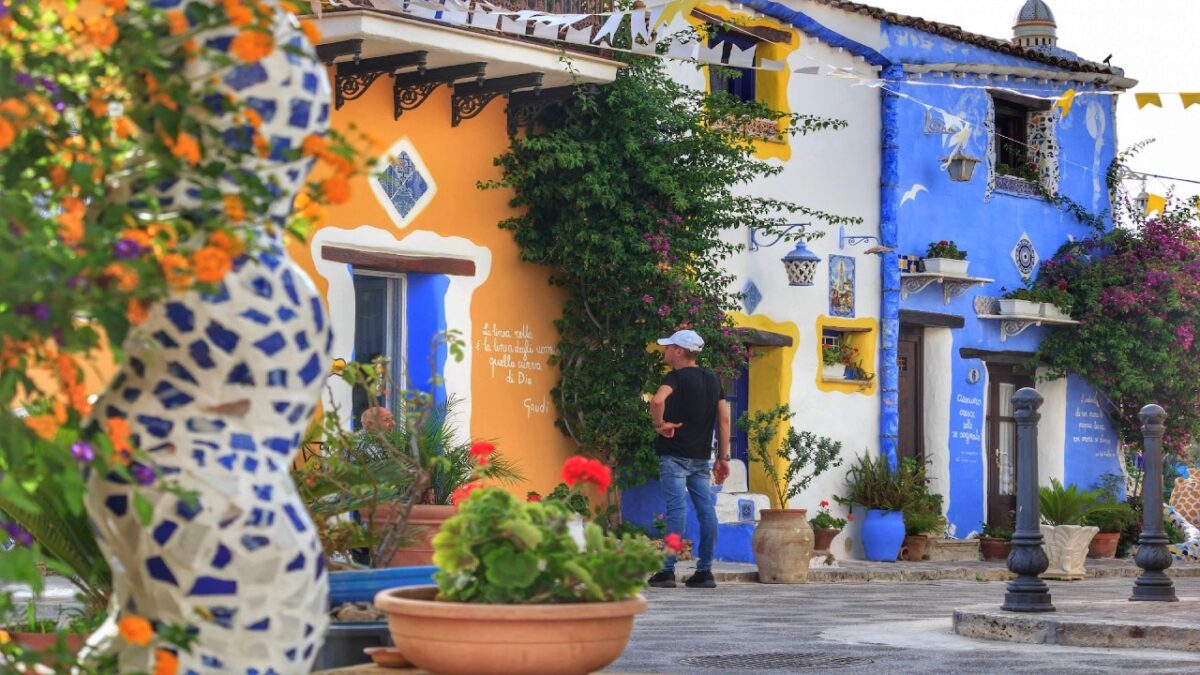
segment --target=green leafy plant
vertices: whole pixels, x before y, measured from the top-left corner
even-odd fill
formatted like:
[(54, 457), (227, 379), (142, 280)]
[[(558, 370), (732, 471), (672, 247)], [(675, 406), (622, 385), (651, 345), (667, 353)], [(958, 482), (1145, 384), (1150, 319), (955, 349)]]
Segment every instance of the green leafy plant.
[(1086, 514), (1082, 521), (1086, 525), (1099, 527), (1100, 532), (1111, 533), (1117, 533), (1122, 532), (1136, 521), (1139, 515), (1131, 506), (1122, 502), (1112, 503), (1111, 508), (1097, 509)]
[[(1007, 175), (1019, 178), (1035, 183), (1040, 183), (1041, 179), (1037, 163), (1030, 158), (1025, 161), (1010, 165), (999, 161), (995, 166), (995, 173), (1003, 175)], [(1009, 143), (1004, 143), (1005, 150), (1013, 157), (1023, 157), (1029, 155), (1029, 149), (1024, 147)]]
[(822, 500), (819, 504), (819, 509), (816, 515), (808, 521), (811, 527), (815, 529), (842, 529), (848, 522), (853, 520), (853, 514), (848, 514), (847, 518), (840, 518), (832, 515), (829, 510), (830, 502), (826, 500)]
[[(643, 588), (645, 576), (661, 567), (663, 557), (641, 534), (613, 535), (594, 522), (585, 523), (567, 504), (568, 500), (521, 501), (500, 488), (477, 488), (459, 503), (459, 513), (448, 520), (433, 540), (439, 601), (503, 604), (521, 604), (616, 601), (631, 598)], [(612, 478), (608, 468), (599, 461), (576, 456), (567, 460), (563, 478), (574, 489), (589, 481), (604, 491)]]
[[(786, 509), (790, 500), (808, 488), (815, 477), (830, 469), (841, 465), (841, 443), (806, 431), (797, 432), (789, 425), (793, 415), (786, 404), (769, 410), (744, 413), (737, 422), (738, 428), (746, 432), (750, 448), (750, 460), (762, 466), (770, 482), (778, 508)], [(787, 423), (788, 427), (781, 442), (776, 446), (776, 441), (781, 425)], [(780, 465), (784, 467), (781, 474)]]
[(1011, 540), (1014, 533), (1013, 527), (1000, 527), (991, 525), (987, 522), (983, 522), (979, 533), (979, 537), (996, 538), (1007, 540)]
[(822, 361), (823, 365), (851, 365), (855, 360), (858, 353), (858, 349), (853, 347), (852, 340), (849, 336), (844, 335), (835, 342), (822, 345)]
[[(724, 377), (736, 374), (750, 356), (727, 313), (737, 308), (725, 259), (740, 248), (722, 233), (751, 226), (780, 234), (794, 213), (831, 224), (860, 222), (779, 200), (748, 196), (740, 188), (780, 173), (780, 165), (754, 159), (756, 121), (768, 117), (786, 123), (786, 134), (801, 135), (846, 126), (838, 120), (799, 115), (785, 116), (757, 105), (692, 89), (671, 79), (658, 59), (616, 55), (628, 61), (614, 82), (593, 95), (578, 96), (541, 114), (534, 134), (515, 140), (509, 151), (497, 160), (504, 177), (483, 187), (511, 187), (519, 214), (501, 223), (520, 247), (523, 259), (550, 268), (550, 283), (563, 289), (565, 299), (555, 362), (560, 379), (552, 392), (559, 428), (585, 452), (621, 469), (617, 481), (633, 486), (658, 473), (652, 430), (641, 394), (654, 391), (661, 381), (661, 354), (645, 346), (683, 326), (694, 329), (706, 340), (700, 363)], [(822, 233), (810, 231), (787, 236), (810, 239)]]
[(941, 241), (929, 243), (925, 256), (927, 258), (942, 258), (958, 260), (965, 260), (967, 257), (967, 252), (958, 248), (953, 240), (939, 240)]
[(904, 510), (904, 522), (907, 535), (941, 535), (946, 529), (947, 521), (942, 512), (943, 499), (941, 495), (925, 493), (927, 494), (915, 496)]
[[(1065, 486), (1056, 479), (1052, 478), (1050, 487), (1039, 487), (1039, 508), (1042, 521), (1050, 525), (1082, 525), (1087, 517), (1103, 517), (1114, 512), (1120, 512), (1124, 505), (1105, 500), (1101, 490), (1080, 491), (1075, 484)], [(1124, 515), (1115, 515), (1116, 519)]]
[(1067, 283), (1061, 280), (1052, 284), (1044, 280), (1031, 279), (1026, 281), (1023, 287), (1010, 290), (1004, 287), (1000, 289), (1002, 299), (1015, 299), (1041, 303), (1049, 303), (1055, 305), (1065, 312), (1070, 312), (1074, 301), (1067, 289)]
[(873, 456), (870, 452), (862, 454), (849, 469), (845, 479), (848, 494), (834, 497), (835, 501), (848, 505), (857, 504), (868, 509), (878, 509), (892, 511), (903, 511), (925, 492), (925, 482), (923, 466), (915, 462), (901, 462), (894, 472), (889, 466), (887, 458), (883, 456)]

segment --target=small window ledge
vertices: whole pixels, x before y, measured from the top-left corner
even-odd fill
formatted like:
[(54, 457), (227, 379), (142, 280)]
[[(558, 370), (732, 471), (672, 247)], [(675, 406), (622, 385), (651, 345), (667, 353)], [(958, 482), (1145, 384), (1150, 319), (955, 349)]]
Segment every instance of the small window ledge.
[(1035, 199), (1045, 199), (1040, 187), (1036, 182), (1015, 176), (999, 173), (995, 175), (995, 191), (1017, 197)]

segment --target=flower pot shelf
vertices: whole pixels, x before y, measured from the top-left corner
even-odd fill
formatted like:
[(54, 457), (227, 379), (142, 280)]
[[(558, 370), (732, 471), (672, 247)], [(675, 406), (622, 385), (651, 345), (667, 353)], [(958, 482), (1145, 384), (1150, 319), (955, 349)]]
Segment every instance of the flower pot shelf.
[(990, 314), (986, 315), (978, 315), (977, 319), (1000, 321), (1000, 339), (1003, 343), (1007, 337), (1019, 335), (1031, 326), (1039, 326), (1046, 325), (1050, 326), (1079, 324), (1081, 322), (1070, 319), (1063, 319), (1038, 315), (1011, 315)]
[(870, 384), (871, 380), (850, 379), (842, 378), (832, 378), (823, 376), (822, 381), (831, 383), (848, 384), (862, 386), (866, 386)]
[(902, 273), (901, 299), (907, 299), (910, 294), (918, 293), (935, 283), (941, 284), (943, 293), (944, 304), (948, 304), (954, 298), (961, 296), (972, 287), (993, 283), (994, 279), (938, 272), (918, 272), (916, 273)]

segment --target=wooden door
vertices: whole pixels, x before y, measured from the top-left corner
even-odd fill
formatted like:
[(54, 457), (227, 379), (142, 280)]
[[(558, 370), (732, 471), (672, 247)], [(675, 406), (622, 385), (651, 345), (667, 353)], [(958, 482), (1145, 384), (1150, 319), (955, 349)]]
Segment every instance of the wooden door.
[(998, 527), (1008, 527), (1011, 522), (1009, 514), (1016, 507), (1016, 476), (1017, 466), (1016, 443), (1016, 423), (1013, 414), (1012, 396), (1019, 388), (1035, 386), (1031, 377), (1015, 372), (1014, 367), (988, 363), (987, 367), (988, 373), (988, 403), (986, 444), (988, 464), (987, 517), (988, 523)]
[(898, 341), (897, 362), (899, 373), (899, 398), (898, 402), (899, 422), (898, 452), (900, 458), (924, 459), (923, 435), (923, 402), (922, 382), (923, 328), (902, 325)]

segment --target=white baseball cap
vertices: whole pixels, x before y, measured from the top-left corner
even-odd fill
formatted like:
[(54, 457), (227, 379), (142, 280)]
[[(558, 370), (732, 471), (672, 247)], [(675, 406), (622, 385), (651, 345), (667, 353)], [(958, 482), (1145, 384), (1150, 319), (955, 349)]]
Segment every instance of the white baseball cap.
[(694, 330), (681, 330), (666, 338), (657, 340), (658, 345), (674, 345), (692, 352), (699, 352), (703, 347), (704, 341)]

